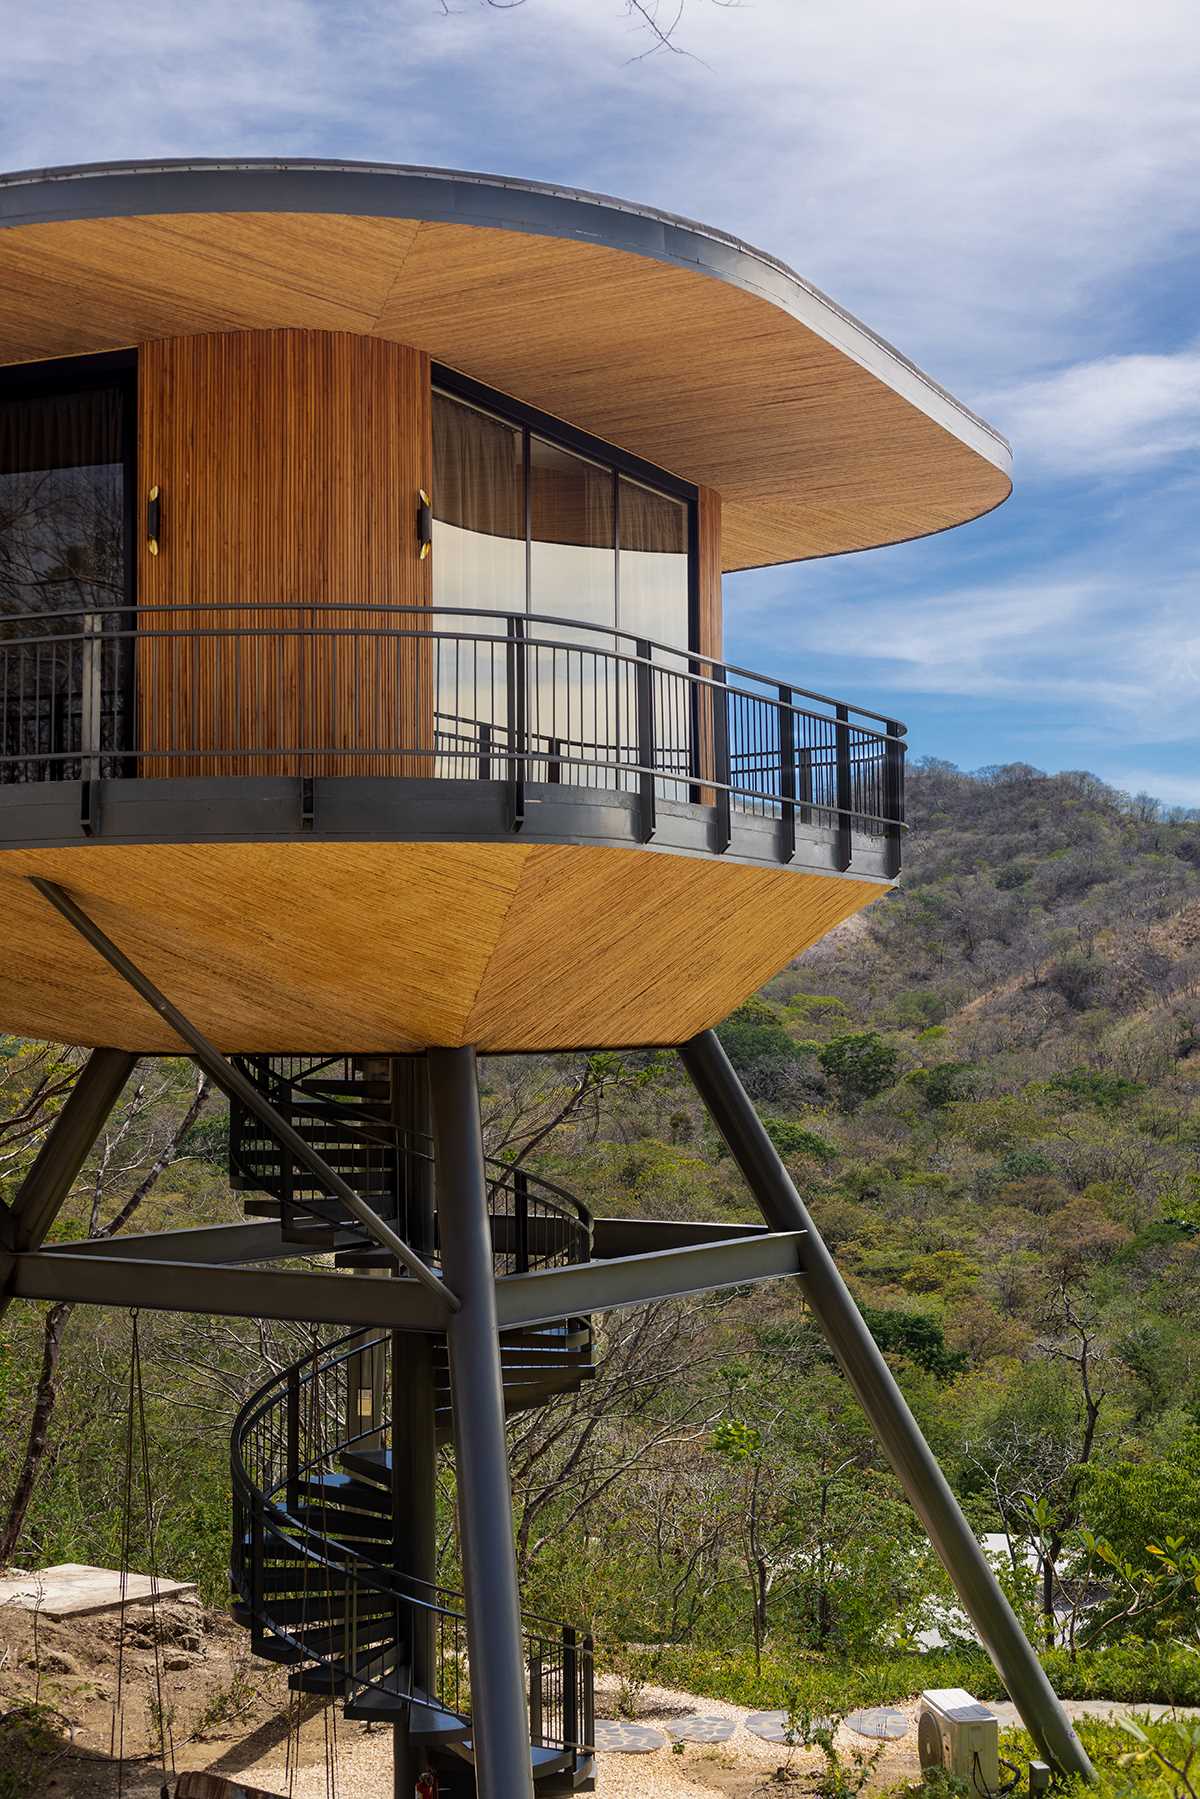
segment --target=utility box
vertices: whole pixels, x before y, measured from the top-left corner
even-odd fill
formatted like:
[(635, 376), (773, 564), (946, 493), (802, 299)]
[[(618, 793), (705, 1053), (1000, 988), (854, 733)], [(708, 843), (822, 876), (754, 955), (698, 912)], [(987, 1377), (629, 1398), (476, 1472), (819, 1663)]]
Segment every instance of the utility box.
[(1000, 1783), (998, 1743), (1000, 1725), (992, 1712), (962, 1689), (935, 1689), (922, 1692), (917, 1736), (921, 1769), (940, 1769), (967, 1782), (973, 1795), (985, 1796), (999, 1793)]

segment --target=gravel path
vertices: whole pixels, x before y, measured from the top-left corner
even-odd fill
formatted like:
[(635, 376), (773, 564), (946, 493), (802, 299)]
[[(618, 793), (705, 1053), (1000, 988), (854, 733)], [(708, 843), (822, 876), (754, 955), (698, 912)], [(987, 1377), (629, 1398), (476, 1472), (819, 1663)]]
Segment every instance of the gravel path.
[[(729, 1741), (717, 1745), (685, 1744), (677, 1754), (669, 1744), (647, 1755), (602, 1754), (598, 1758), (597, 1794), (606, 1799), (713, 1799), (713, 1794), (748, 1794), (759, 1781), (765, 1782), (787, 1756), (786, 1747), (761, 1741), (745, 1729), (748, 1708), (678, 1690), (647, 1685), (639, 1695), (637, 1722), (664, 1730), (688, 1714), (728, 1718), (737, 1725)], [(319, 1715), (307, 1721), (302, 1736), (300, 1762), (289, 1784), (281, 1745), (253, 1763), (226, 1755), (224, 1771), (242, 1780), (294, 1799), (330, 1799), (326, 1780), (323, 1718)], [(338, 1778), (332, 1799), (392, 1799), (391, 1730), (341, 1723), (338, 1727)], [(896, 1705), (913, 1726), (905, 1740), (887, 1744), (875, 1778), (878, 1786), (918, 1777), (916, 1722), (918, 1702), (914, 1699)], [(1121, 1705), (1100, 1701), (1065, 1702), (1069, 1716), (1106, 1718), (1138, 1712), (1161, 1716), (1168, 1707)], [(1015, 1708), (1008, 1703), (991, 1705), (1004, 1729), (1018, 1722)], [(598, 1681), (598, 1711), (612, 1710), (613, 1685)], [(819, 1766), (820, 1755), (795, 1750), (792, 1764), (799, 1769)], [(869, 1750), (875, 1746), (843, 1728), (840, 1743)], [(1200, 1708), (1181, 1708), (1189, 1716), (1200, 1717)]]

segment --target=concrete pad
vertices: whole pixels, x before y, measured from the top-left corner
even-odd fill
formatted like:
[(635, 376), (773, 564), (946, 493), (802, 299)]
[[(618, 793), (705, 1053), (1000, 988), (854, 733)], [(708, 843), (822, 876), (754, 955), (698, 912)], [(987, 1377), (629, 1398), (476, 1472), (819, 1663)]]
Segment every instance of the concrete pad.
[[(0, 1606), (9, 1605), (57, 1620), (121, 1609), (121, 1574), (117, 1571), (78, 1564), (63, 1564), (0, 1579)], [(151, 1577), (131, 1572), (126, 1579), (126, 1604), (145, 1604), (152, 1598)], [(159, 1578), (157, 1585), (158, 1600), (179, 1600), (195, 1596), (196, 1585)]]

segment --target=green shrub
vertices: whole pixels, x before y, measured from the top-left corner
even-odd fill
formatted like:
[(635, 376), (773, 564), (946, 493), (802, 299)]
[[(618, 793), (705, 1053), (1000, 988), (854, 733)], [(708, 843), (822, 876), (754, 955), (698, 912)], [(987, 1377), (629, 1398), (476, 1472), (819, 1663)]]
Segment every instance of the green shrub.
[(934, 1319), (923, 1313), (862, 1305), (860, 1310), (880, 1350), (902, 1355), (939, 1379), (949, 1379), (966, 1370), (969, 1359), (965, 1353), (953, 1351), (947, 1347), (941, 1325)]
[(850, 1111), (863, 1101), (874, 1097), (893, 1084), (896, 1077), (899, 1059), (897, 1050), (875, 1030), (834, 1036), (819, 1052), (819, 1064), (837, 1089), (842, 1109)]
[(1066, 1074), (1055, 1077), (1047, 1083), (1049, 1091), (1064, 1093), (1082, 1104), (1089, 1104), (1102, 1113), (1112, 1114), (1121, 1111), (1145, 1090), (1142, 1083), (1112, 1073), (1076, 1068)]
[(792, 1121), (781, 1119), (765, 1118), (765, 1127), (780, 1156), (785, 1159), (794, 1156), (806, 1156), (821, 1163), (826, 1164), (836, 1159), (838, 1151), (817, 1133)]

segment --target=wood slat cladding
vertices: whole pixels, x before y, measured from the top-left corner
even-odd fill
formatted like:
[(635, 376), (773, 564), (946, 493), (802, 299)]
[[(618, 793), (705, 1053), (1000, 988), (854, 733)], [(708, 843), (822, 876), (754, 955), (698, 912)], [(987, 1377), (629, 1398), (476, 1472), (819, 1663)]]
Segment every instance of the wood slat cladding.
[(24, 877), (35, 873), (62, 884), (183, 1011), (225, 1051), (396, 1052), (436, 1044), (519, 1050), (678, 1042), (721, 1019), (756, 987), (841, 920), (888, 890), (885, 883), (696, 859), (651, 850), (536, 844), (292, 842), (114, 846), (0, 852), (0, 899), (8, 953), (0, 970), (0, 1024), (14, 1032), (52, 1040), (171, 1052), (179, 1047), (163, 1024), (41, 898)]
[(697, 509), (697, 589), (698, 597), (697, 648), (703, 656), (719, 661), (723, 654), (722, 537), (722, 496), (711, 488), (699, 489)]
[[(697, 648), (705, 659), (698, 664), (698, 672), (705, 677), (712, 676), (712, 662), (720, 663), (723, 655), (723, 605), (721, 552), (722, 510), (721, 496), (711, 489), (701, 487), (698, 492), (697, 507), (696, 585), (697, 597)], [(713, 710), (710, 695), (702, 691), (697, 706), (698, 756), (700, 774), (712, 777), (714, 769), (714, 735)], [(715, 797), (713, 788), (701, 788), (698, 796), (701, 803), (712, 804)]]
[[(185, 624), (183, 613), (143, 611), (139, 653), (139, 712), (142, 749), (189, 747), (193, 754), (163, 759), (159, 773), (235, 773), (206, 750), (239, 748), (264, 751), (236, 773), (320, 773), (329, 759), (272, 756), (272, 749), (362, 749), (351, 773), (429, 773), (419, 759), (372, 756), (371, 750), (432, 745), (432, 683), (428, 645), (412, 637), (380, 635), (420, 621), (382, 620), (371, 607), (430, 604), (429, 564), (419, 559), (416, 531), (417, 490), (430, 485), (432, 460), (428, 360), (418, 351), (351, 333), (290, 330), (205, 334), (144, 344), (139, 366), (139, 465), (143, 488), (159, 485), (164, 510), (160, 554), (139, 548), (139, 599), (143, 608), (186, 606), (210, 609), (185, 619), (211, 628), (213, 635), (186, 642), (153, 635)], [(354, 607), (336, 622), (311, 610), (321, 604)], [(352, 631), (370, 622), (373, 635), (354, 639)]]
[(986, 512), (1006, 497), (1010, 487), (1004, 446), (885, 347), (830, 308), (824, 335), (766, 295), (693, 269), (609, 246), (472, 224), (284, 212), (261, 214), (229, 211), (8, 226), (0, 232), (0, 363), (82, 353), (199, 332), (285, 326), (357, 331), (415, 346), (438, 360), (724, 496), (723, 565), (728, 569), (842, 552), (923, 535)]

